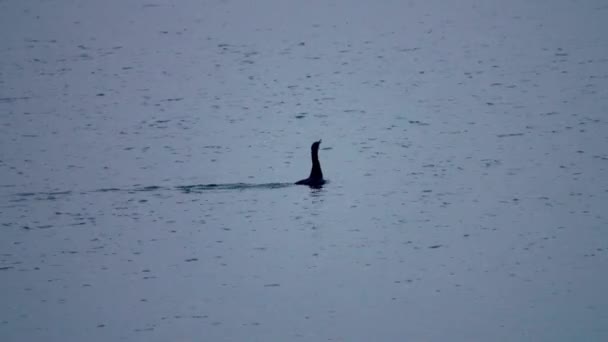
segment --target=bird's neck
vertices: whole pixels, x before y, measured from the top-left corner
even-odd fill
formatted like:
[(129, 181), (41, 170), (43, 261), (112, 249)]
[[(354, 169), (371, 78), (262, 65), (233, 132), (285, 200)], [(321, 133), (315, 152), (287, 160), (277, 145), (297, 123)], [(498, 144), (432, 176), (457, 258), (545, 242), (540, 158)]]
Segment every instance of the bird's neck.
[(321, 169), (321, 166), (318, 157), (318, 150), (312, 150), (311, 153), (312, 163), (312, 167), (311, 171), (310, 178), (315, 179), (322, 179), (323, 177)]

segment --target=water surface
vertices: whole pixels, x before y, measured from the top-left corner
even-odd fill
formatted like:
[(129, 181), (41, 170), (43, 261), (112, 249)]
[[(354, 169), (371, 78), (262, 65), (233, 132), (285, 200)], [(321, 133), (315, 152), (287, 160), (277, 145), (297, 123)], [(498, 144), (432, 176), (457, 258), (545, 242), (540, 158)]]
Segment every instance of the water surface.
[[(606, 151), (608, 98), (607, 13), (601, 1), (574, 2), (562, 0), (549, 3), (464, 1), (457, 4), (420, 1), (375, 4), (351, 2), (286, 4), (281, 2), (104, 2), (65, 6), (61, 2), (0, 1), (0, 300), (0, 341), (576, 341), (608, 340), (607, 251), (608, 155)], [(318, 190), (292, 184), (310, 174), (309, 145), (322, 137), (321, 164), (330, 183)]]

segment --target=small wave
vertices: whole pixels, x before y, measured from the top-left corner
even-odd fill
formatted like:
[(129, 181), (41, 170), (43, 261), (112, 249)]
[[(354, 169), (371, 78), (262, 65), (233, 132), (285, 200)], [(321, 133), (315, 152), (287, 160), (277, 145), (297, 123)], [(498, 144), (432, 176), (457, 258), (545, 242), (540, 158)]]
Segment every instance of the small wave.
[(30, 198), (37, 200), (53, 200), (60, 196), (66, 196), (74, 194), (99, 193), (111, 193), (113, 192), (122, 193), (150, 192), (176, 190), (185, 193), (202, 193), (207, 192), (220, 191), (262, 189), (273, 189), (289, 187), (294, 185), (294, 183), (263, 183), (259, 184), (243, 183), (225, 183), (221, 184), (206, 184), (184, 185), (171, 187), (167, 186), (159, 186), (155, 185), (149, 186), (141, 186), (137, 185), (130, 188), (103, 188), (87, 191), (65, 191), (43, 192), (25, 192), (12, 195), (19, 198), (14, 201), (24, 201)]
[(264, 183), (260, 184), (240, 183), (226, 183), (224, 184), (200, 184), (196, 185), (176, 186), (175, 188), (180, 191), (186, 193), (197, 193), (213, 191), (245, 190), (254, 189), (272, 189), (283, 188), (288, 187), (294, 185), (293, 183)]
[(18, 193), (14, 195), (17, 196), (22, 197), (39, 196), (52, 196), (63, 195), (67, 195), (72, 193), (72, 191), (57, 191), (53, 192), (30, 192)]

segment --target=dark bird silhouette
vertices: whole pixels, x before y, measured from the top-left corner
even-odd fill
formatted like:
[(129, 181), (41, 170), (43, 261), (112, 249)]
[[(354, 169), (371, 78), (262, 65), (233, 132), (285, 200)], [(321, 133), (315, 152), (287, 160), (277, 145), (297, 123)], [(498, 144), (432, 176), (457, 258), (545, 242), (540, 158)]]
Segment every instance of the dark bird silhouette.
[(319, 146), (321, 142), (321, 140), (313, 143), (311, 147), (312, 168), (310, 174), (310, 176), (306, 179), (300, 180), (294, 184), (301, 185), (307, 185), (316, 188), (320, 188), (325, 182), (321, 168), (319, 160), (318, 155)]

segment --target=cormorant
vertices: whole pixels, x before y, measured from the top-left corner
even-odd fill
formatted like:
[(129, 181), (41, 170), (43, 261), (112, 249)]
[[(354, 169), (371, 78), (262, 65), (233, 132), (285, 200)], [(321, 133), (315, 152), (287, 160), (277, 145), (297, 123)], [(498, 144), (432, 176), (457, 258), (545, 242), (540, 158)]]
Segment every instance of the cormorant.
[(323, 178), (321, 167), (318, 157), (318, 153), (319, 147), (321, 140), (313, 143), (311, 146), (312, 170), (311, 168), (310, 176), (306, 179), (300, 180), (294, 184), (301, 185), (307, 185), (311, 187), (321, 187), (326, 182)]

